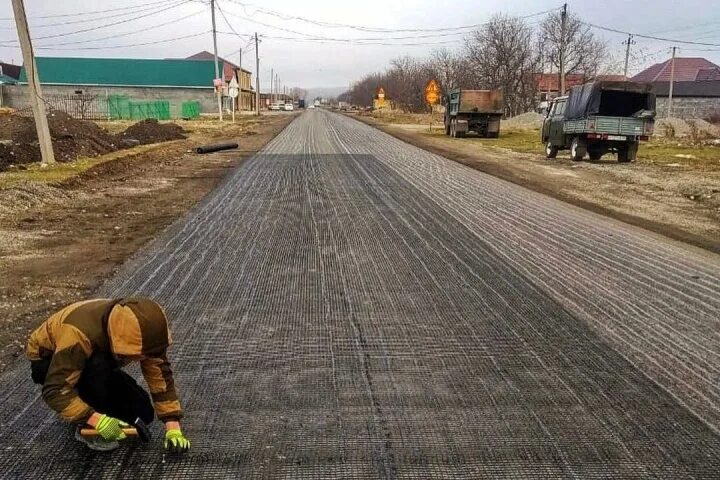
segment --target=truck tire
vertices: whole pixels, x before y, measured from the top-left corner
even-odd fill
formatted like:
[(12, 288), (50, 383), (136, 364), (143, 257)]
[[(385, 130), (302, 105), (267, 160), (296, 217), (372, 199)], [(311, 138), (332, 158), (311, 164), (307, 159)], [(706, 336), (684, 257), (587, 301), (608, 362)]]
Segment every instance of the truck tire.
[(600, 160), (604, 153), (601, 149), (589, 149), (588, 152), (589, 158), (592, 160)]
[(445, 123), (444, 127), (445, 133), (445, 135), (450, 135), (450, 123), (448, 122), (449, 123)]
[(635, 161), (637, 157), (638, 148), (639, 146), (639, 142), (633, 142), (628, 145), (628, 161)]
[(546, 158), (556, 158), (559, 149), (555, 146), (549, 141), (547, 141), (545, 148)]
[(570, 156), (573, 161), (582, 161), (587, 153), (587, 148), (585, 144), (579, 136), (575, 136), (572, 140), (570, 151)]
[(466, 132), (462, 132), (456, 131), (456, 137), (459, 138), (465, 138), (466, 136)]

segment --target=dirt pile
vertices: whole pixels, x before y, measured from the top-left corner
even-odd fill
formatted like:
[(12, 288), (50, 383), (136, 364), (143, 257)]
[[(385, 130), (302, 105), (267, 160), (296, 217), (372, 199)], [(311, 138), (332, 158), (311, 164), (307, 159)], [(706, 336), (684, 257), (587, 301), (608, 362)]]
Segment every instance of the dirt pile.
[[(62, 112), (49, 112), (48, 117), (48, 123), (53, 145), (56, 160), (60, 162), (68, 162), (83, 156), (96, 156), (118, 150), (117, 142), (115, 138), (92, 122), (75, 119)], [(35, 162), (40, 159), (40, 152), (35, 124), (32, 117), (12, 115), (2, 115), (0, 119), (0, 171), (13, 164), (17, 165)]]
[[(173, 123), (160, 123), (152, 119), (144, 120), (133, 125), (119, 135), (113, 135), (92, 122), (75, 119), (64, 112), (55, 112), (48, 113), (48, 122), (56, 160), (61, 163), (75, 160), (79, 157), (94, 157), (139, 144), (148, 144), (186, 138), (182, 127)], [(14, 115), (0, 115), (0, 172), (12, 165), (21, 165), (40, 161), (41, 156), (33, 117)]]
[(541, 128), (543, 122), (544, 116), (535, 112), (527, 112), (505, 120), (502, 122), (502, 126), (511, 128), (526, 129), (537, 129)]
[(720, 137), (720, 128), (702, 119), (684, 119), (672, 118), (667, 118), (657, 119), (655, 126), (655, 135), (668, 138), (683, 137), (691, 137), (695, 140), (700, 140), (710, 138), (716, 138)]
[(148, 144), (172, 140), (183, 139), (188, 138), (184, 135), (185, 131), (181, 126), (174, 123), (160, 123), (154, 119), (146, 119), (131, 126), (123, 132), (117, 135), (118, 140), (128, 140), (126, 139), (136, 140), (141, 144)]

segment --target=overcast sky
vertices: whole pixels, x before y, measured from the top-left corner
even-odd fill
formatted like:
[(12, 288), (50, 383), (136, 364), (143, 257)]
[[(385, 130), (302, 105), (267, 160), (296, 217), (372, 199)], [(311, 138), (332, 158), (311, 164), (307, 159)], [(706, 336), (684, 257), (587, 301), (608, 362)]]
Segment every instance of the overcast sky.
[[(463, 36), (454, 31), (439, 32), (444, 36), (404, 39), (396, 37), (430, 35), (426, 32), (377, 32), (320, 25), (292, 17), (326, 23), (350, 25), (372, 29), (433, 29), (465, 26), (484, 22), (492, 15), (500, 12), (524, 16), (560, 7), (559, 0), (456, 0), (445, 2), (438, 0), (393, 1), (387, 0), (367, 0), (348, 2), (333, 0), (216, 0), (237, 34), (250, 35), (257, 31), (261, 38), (261, 90), (266, 90), (271, 67), (278, 71), (283, 84), (305, 87), (344, 86), (366, 73), (384, 69), (392, 58), (406, 54), (423, 56), (440, 47), (461, 48)], [(25, 0), (32, 35), (38, 56), (76, 56), (142, 58), (182, 58), (202, 50), (212, 51), (211, 18), (207, 1), (191, 0), (80, 0)], [(580, 15), (585, 21), (621, 30), (675, 39), (714, 44), (719, 46), (679, 45), (679, 56), (701, 56), (720, 64), (720, 11), (715, 0), (580, 0), (568, 2), (569, 10)], [(238, 62), (238, 49), (245, 46), (243, 66), (255, 72), (254, 45), (248, 44), (249, 37), (236, 37), (218, 12), (217, 23), (218, 34), (218, 53), (232, 61)], [(0, 0), (0, 61), (22, 63), (10, 0)], [(669, 58), (671, 43), (637, 38), (630, 70), (634, 73), (651, 64)], [(623, 35), (597, 31), (619, 58), (624, 54)], [(307, 41), (312, 36), (343, 40), (365, 38), (364, 43), (387, 43), (392, 45), (373, 45), (345, 42), (325, 42)], [(528, 23), (536, 23), (542, 16), (527, 18)], [(161, 41), (189, 35), (193, 37), (165, 42)], [(270, 11), (259, 11), (257, 6)]]

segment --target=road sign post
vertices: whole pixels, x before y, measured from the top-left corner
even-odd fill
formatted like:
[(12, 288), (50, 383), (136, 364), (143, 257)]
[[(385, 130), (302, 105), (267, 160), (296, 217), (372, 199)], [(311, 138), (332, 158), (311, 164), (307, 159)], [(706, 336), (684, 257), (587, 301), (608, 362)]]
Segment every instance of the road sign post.
[(236, 99), (239, 94), (239, 86), (236, 78), (233, 76), (229, 84), (228, 89), (228, 96), (232, 98), (232, 122), (235, 123), (235, 105)]
[(425, 99), (430, 108), (430, 125), (429, 129), (432, 133), (432, 125), (434, 105), (438, 104), (440, 99), (441, 93), (440, 87), (436, 80), (432, 79), (427, 83), (424, 91)]

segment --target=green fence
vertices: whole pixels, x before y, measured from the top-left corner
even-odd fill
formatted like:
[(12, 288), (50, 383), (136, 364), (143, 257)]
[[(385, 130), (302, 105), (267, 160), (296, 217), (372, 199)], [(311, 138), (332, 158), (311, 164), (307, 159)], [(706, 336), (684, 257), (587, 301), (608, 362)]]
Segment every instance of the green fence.
[(188, 101), (182, 103), (181, 108), (181, 117), (184, 119), (189, 119), (198, 118), (200, 115), (201, 109), (199, 101)]
[[(170, 111), (170, 102), (166, 100), (144, 101), (134, 101), (123, 95), (112, 95), (108, 97), (108, 111), (111, 119), (120, 120), (141, 120), (150, 118), (160, 120), (167, 120), (171, 118)], [(184, 111), (184, 103), (183, 105), (183, 113)]]

